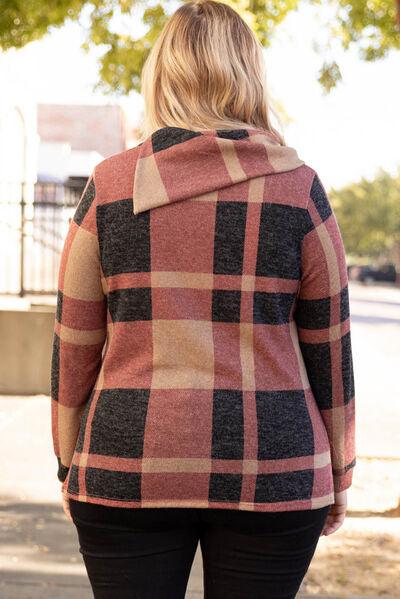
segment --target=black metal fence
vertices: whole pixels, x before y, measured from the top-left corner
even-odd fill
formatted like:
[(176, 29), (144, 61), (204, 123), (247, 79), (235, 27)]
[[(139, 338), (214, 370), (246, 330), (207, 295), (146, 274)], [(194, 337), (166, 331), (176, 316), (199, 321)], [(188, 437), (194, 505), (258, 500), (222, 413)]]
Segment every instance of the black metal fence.
[(81, 189), (76, 189), (57, 183), (18, 184), (10, 183), (0, 183), (0, 294), (9, 294), (23, 296), (27, 294), (52, 294), (57, 292), (59, 260), (69, 223), (81, 194)]

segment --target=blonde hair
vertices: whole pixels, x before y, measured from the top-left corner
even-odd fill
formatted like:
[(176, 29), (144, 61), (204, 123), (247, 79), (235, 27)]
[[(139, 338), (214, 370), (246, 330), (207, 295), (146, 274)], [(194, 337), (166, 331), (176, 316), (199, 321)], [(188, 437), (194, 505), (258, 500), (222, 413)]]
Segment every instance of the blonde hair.
[(144, 138), (163, 126), (176, 126), (198, 131), (217, 128), (225, 129), (246, 128), (264, 129), (272, 133), (281, 145), (286, 145), (283, 136), (271, 126), (270, 111), (277, 115), (271, 107), (266, 85), (265, 66), (261, 44), (251, 29), (234, 9), (226, 4), (213, 0), (191, 0), (179, 7), (167, 21), (149, 53), (142, 71), (141, 86), (145, 106), (143, 123), (141, 128)]

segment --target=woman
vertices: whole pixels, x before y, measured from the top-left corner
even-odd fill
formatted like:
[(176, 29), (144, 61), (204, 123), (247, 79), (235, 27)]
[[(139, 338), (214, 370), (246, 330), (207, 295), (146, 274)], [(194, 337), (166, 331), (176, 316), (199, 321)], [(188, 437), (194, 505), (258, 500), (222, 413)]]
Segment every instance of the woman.
[(96, 166), (76, 209), (61, 256), (52, 364), (52, 429), (66, 513), (72, 515), (95, 598), (183, 598), (196, 548), (200, 540), (206, 598), (295, 598), (322, 534), (329, 535), (342, 525), (355, 463), (355, 410), (347, 270), (341, 234), (321, 180), (271, 126), (261, 47), (246, 23), (226, 4), (205, 0), (184, 3), (169, 20), (150, 53), (143, 72), (146, 123), (144, 139), (135, 147), (106, 159)]

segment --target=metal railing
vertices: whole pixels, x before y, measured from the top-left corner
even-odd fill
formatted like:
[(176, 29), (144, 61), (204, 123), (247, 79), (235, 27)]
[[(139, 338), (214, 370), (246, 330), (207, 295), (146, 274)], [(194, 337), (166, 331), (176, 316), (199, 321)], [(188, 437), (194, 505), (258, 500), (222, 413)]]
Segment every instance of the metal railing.
[(81, 189), (75, 189), (59, 183), (0, 183), (0, 294), (9, 294), (23, 296), (29, 294), (52, 294), (57, 292), (59, 261), (68, 226), (81, 195)]

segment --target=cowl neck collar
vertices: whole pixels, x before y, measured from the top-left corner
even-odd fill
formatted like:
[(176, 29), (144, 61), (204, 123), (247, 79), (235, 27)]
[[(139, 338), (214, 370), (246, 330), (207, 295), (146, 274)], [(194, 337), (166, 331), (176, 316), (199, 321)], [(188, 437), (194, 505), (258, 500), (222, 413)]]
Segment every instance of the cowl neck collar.
[(175, 202), (213, 192), (230, 185), (264, 175), (293, 170), (304, 164), (293, 147), (281, 145), (272, 133), (263, 129), (248, 128), (236, 129), (208, 129), (197, 131), (175, 126), (165, 126), (155, 131), (139, 144), (133, 187), (133, 213), (138, 214), (147, 210)]

